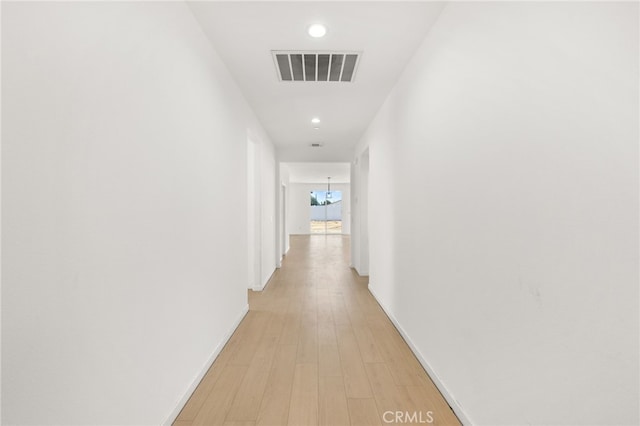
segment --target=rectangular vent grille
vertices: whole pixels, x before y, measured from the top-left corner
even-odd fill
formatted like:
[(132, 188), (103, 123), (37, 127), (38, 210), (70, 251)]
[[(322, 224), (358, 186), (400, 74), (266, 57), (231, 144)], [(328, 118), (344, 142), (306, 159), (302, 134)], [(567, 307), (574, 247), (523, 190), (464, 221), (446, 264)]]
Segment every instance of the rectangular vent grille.
[(318, 52), (284, 51), (271, 51), (277, 68), (278, 76), (280, 81), (332, 82), (353, 82), (361, 54), (357, 52)]

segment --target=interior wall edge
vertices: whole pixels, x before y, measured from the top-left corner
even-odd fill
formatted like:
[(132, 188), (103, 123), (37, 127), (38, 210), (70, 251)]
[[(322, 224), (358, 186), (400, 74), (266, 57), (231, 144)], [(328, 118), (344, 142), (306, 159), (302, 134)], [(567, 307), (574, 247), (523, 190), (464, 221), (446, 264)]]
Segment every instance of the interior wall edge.
[(174, 408), (162, 424), (165, 426), (171, 426), (191, 397), (194, 392), (225, 346), (249, 311), (249, 305), (247, 304), (241, 311), (226, 334), (214, 350), (199, 372), (185, 392), (182, 398), (177, 403)]
[(273, 271), (270, 272), (272, 273), (268, 276), (270, 277), (259, 286), (254, 287), (252, 290), (258, 292), (260, 292), (264, 290), (267, 286), (273, 277), (276, 271), (277, 267), (274, 267)]
[[(474, 424), (470, 419), (468, 415), (454, 396), (444, 383), (430, 364), (422, 354), (396, 318), (376, 294), (372, 287), (370, 281), (368, 288), (369, 291), (409, 347), (411, 351), (419, 362), (458, 418), (463, 425), (470, 425)], [(437, 417), (437, 412), (433, 414)]]

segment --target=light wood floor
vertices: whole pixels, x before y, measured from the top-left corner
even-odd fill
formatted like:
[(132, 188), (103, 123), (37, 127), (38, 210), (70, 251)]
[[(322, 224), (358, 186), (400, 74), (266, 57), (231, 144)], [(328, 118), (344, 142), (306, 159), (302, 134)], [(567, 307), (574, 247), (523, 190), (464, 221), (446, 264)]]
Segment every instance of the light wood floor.
[(457, 419), (401, 337), (367, 289), (367, 279), (359, 276), (349, 268), (349, 238), (342, 236), (292, 236), (290, 252), (263, 292), (249, 292), (249, 312), (195, 391), (175, 422), (175, 426), (200, 425), (297, 425), (356, 425), (371, 426), (388, 424), (398, 410), (403, 417), (396, 424), (426, 424), (433, 417), (433, 425), (460, 425)]

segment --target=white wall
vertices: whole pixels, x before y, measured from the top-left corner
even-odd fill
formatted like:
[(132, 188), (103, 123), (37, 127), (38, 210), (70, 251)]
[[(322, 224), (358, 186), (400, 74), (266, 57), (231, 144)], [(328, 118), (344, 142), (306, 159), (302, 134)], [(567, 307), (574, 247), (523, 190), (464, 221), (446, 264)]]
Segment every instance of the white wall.
[[(310, 191), (326, 191), (327, 186), (326, 182), (316, 184), (290, 183), (287, 227), (290, 234), (296, 235), (299, 234), (303, 235), (310, 234)], [(350, 207), (350, 184), (344, 184), (332, 183), (331, 186), (332, 191), (342, 191), (342, 235), (350, 235), (351, 212)]]
[(9, 3), (2, 4), (2, 143), (2, 248), (2, 368), (2, 424), (158, 424), (170, 419), (246, 308), (247, 233), (246, 148), (247, 129), (263, 134), (233, 81), (183, 2)]
[(638, 3), (592, 3), (481, 2), (448, 4), (361, 142), (358, 152), (370, 147), (370, 208), (371, 288), (386, 309), (393, 316), (444, 387), (454, 406), (475, 424), (638, 424), (638, 212)]

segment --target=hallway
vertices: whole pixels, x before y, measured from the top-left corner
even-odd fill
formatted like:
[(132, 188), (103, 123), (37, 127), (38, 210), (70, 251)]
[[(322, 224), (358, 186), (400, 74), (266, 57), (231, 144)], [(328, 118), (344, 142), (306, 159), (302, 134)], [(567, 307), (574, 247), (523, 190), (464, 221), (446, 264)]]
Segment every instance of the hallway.
[(396, 423), (445, 425), (460, 424), (455, 416), (367, 288), (367, 279), (359, 276), (349, 268), (349, 236), (291, 236), (291, 249), (263, 292), (249, 292), (250, 310), (176, 420), (175, 426), (200, 425), (370, 425), (395, 423), (396, 411), (403, 417)]
[(338, 425), (342, 424), (587, 425), (640, 425), (640, 66), (640, 1), (360, 1), (124, 1), (0, 1), (1, 74), (0, 417), (1, 425)]

